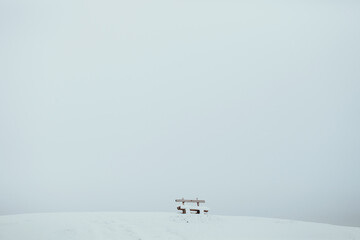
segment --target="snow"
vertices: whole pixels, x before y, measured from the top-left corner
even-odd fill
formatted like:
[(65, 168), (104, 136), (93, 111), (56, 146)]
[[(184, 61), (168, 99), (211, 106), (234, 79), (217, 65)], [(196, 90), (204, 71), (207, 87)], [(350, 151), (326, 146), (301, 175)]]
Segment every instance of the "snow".
[(236, 239), (244, 239), (248, 240), (257, 239), (284, 239), (289, 240), (302, 239), (306, 240), (319, 239), (331, 240), (335, 239), (344, 240), (349, 239), (353, 240), (360, 239), (360, 228), (339, 226), (317, 223), (295, 221), (265, 218), (205, 215), (184, 215), (173, 213), (132, 213), (110, 212), (102, 212), (98, 213), (50, 213), (28, 214), (0, 216), (0, 240), (63, 240), (67, 239), (78, 240), (112, 239), (131, 240), (178, 240), (204, 239), (208, 240), (223, 239), (227, 240)]

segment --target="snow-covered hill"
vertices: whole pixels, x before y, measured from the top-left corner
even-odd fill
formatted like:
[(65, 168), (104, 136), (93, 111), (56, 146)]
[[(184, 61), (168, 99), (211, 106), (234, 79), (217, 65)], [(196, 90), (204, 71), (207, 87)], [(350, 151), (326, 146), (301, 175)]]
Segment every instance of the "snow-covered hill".
[(284, 239), (288, 240), (301, 239), (307, 240), (316, 239), (360, 240), (360, 228), (337, 226), (333, 225), (285, 220), (260, 218), (253, 217), (205, 216), (194, 215), (186, 216), (173, 213), (131, 213), (104, 212), (100, 213), (49, 213), (0, 216), (0, 240), (66, 240), (70, 239), (83, 240), (104, 240), (108, 239), (127, 240), (181, 240), (194, 239), (199, 240), (203, 239), (210, 240), (219, 239), (223, 240), (238, 239), (244, 239), (248, 240), (255, 239)]

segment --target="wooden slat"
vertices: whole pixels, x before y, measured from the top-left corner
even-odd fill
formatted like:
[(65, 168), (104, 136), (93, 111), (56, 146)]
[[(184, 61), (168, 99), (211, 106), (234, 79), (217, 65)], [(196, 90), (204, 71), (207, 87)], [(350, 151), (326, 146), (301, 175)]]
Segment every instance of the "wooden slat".
[(205, 203), (205, 200), (192, 200), (180, 199), (176, 199), (175, 202), (190, 202), (201, 203)]

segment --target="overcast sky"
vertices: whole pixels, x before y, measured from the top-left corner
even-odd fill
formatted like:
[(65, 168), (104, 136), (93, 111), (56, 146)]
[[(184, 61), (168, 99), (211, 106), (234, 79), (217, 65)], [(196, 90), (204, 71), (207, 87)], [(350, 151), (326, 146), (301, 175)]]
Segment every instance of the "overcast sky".
[(0, 214), (59, 211), (175, 211), (174, 200), (181, 197), (206, 199), (212, 214), (275, 217), (360, 226), (360, 1), (269, 1), (191, 0), (119, 1), (111, 0), (85, 1), (75, 0), (53, 1), (0, 0)]

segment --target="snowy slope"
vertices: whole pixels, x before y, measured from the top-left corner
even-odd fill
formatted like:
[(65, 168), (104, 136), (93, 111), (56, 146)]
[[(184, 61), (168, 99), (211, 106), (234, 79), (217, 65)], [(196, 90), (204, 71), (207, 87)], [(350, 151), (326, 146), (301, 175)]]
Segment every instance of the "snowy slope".
[(328, 240), (335, 239), (343, 240), (350, 239), (360, 239), (360, 228), (347, 227), (315, 223), (250, 217), (210, 216), (200, 216), (196, 215), (186, 216), (173, 213), (123, 213), (112, 212), (108, 213), (49, 213), (0, 216), (0, 240), (65, 240), (69, 239), (88, 240), (102, 239), (135, 240), (169, 240), (204, 239), (208, 240), (221, 239), (244, 239), (248, 240), (255, 239), (284, 239), (288, 240), (301, 239), (307, 240), (316, 239), (324, 239)]

